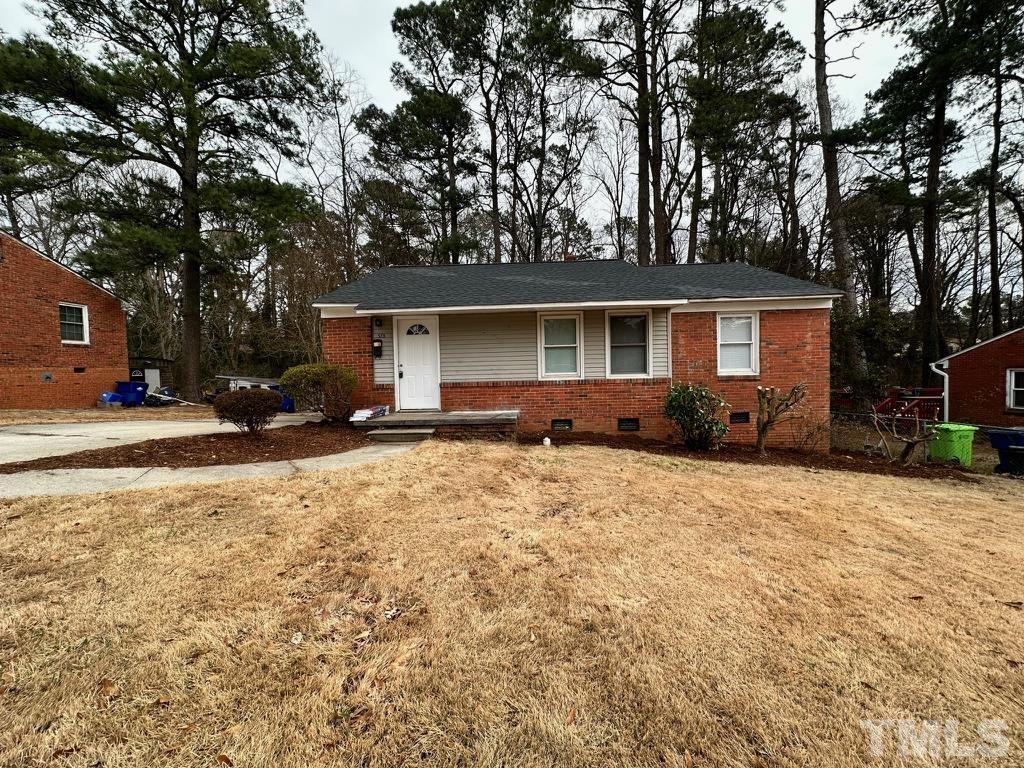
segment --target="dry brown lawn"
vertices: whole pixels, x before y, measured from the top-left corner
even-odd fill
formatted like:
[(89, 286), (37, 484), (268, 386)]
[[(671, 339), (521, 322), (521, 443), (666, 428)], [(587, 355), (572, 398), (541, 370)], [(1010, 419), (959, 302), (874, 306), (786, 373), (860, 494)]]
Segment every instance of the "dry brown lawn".
[(156, 408), (147, 407), (125, 408), (120, 407), (73, 409), (8, 409), (0, 410), (0, 426), (31, 424), (82, 423), (104, 421), (177, 420), (191, 420), (214, 419), (215, 415), (211, 406), (196, 405), (192, 406), (172, 406)]
[(1024, 558), (1022, 485), (1001, 478), (969, 483), (699, 462), (591, 447), (549, 449), (478, 443), (428, 443), (396, 459), (356, 470), (201, 487), (0, 503), (0, 764), (15, 766), (442, 766), (859, 766), (871, 763), (860, 719), (957, 718), (970, 733), (982, 717), (1009, 721), (1012, 753), (997, 765), (1021, 765), (1024, 751)]

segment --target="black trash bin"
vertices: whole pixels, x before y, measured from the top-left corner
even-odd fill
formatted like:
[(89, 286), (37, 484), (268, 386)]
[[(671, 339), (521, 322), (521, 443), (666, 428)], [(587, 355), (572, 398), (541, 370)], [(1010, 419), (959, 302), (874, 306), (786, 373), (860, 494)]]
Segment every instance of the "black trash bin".
[(1008, 473), (1008, 451), (1011, 446), (1024, 446), (1024, 428), (990, 428), (986, 430), (993, 448), (997, 449), (999, 456), (999, 464), (994, 470), (998, 473)]
[(1006, 470), (1009, 474), (1020, 477), (1024, 475), (1024, 446), (1009, 446), (1007, 449), (1007, 454)]

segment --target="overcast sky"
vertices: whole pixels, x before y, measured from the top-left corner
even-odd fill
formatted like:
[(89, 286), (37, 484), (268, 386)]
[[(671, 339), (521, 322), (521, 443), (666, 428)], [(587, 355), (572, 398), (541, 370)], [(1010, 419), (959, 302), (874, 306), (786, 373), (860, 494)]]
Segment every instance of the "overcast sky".
[[(408, 4), (408, 0), (306, 0), (307, 13), (311, 24), (327, 48), (340, 60), (348, 63), (361, 76), (372, 99), (385, 108), (393, 105), (399, 97), (389, 82), (390, 66), (398, 54), (390, 27), (390, 19), (394, 8)], [(873, 90), (896, 63), (899, 54), (892, 42), (876, 34), (856, 41), (862, 43), (858, 51), (859, 60), (841, 63), (836, 69), (853, 77), (833, 79), (834, 94), (851, 106), (852, 115), (860, 115), (865, 94)], [(813, 2), (809, 0), (789, 0), (787, 10), (779, 17), (807, 50), (813, 49)], [(26, 0), (0, 0), (0, 26), (7, 34), (19, 34), (27, 30), (40, 31), (41, 25), (26, 8)], [(812, 61), (805, 61), (805, 74), (809, 79), (812, 74)], [(835, 56), (849, 52), (853, 44), (845, 44), (845, 51), (837, 51)]]

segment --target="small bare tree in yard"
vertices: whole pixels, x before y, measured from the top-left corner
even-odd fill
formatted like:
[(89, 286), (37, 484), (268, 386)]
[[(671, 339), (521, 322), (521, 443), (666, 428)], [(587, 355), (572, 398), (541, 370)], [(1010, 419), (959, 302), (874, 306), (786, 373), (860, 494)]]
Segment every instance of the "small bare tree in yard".
[(796, 410), (807, 394), (807, 386), (802, 381), (786, 391), (778, 387), (757, 387), (758, 402), (757, 433), (756, 449), (760, 453), (765, 453), (766, 441), (769, 433), (776, 425), (798, 417)]
[[(881, 444), (888, 458), (894, 462), (898, 460), (903, 466), (910, 463), (918, 445), (926, 443), (936, 437), (937, 432), (928, 428), (920, 420), (915, 414), (912, 421), (909, 417), (890, 416), (886, 417), (874, 411), (873, 418), (874, 427), (880, 438)], [(903, 445), (898, 455), (894, 454), (889, 444), (890, 440)]]

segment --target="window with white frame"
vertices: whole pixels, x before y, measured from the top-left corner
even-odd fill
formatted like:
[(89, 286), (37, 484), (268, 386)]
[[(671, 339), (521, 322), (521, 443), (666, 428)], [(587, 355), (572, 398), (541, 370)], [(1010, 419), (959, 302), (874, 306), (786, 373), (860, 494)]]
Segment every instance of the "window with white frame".
[(759, 317), (757, 313), (746, 313), (742, 314), (718, 314), (718, 374), (723, 375), (756, 375), (759, 371), (759, 351), (758, 347), (759, 325)]
[(1024, 369), (1008, 369), (1007, 374), (1007, 407), (1014, 409), (1024, 409)]
[(582, 347), (580, 338), (582, 319), (580, 314), (550, 314), (539, 316), (539, 374), (541, 378), (582, 378)]
[(59, 309), (60, 337), (63, 343), (76, 344), (87, 344), (89, 341), (88, 310), (87, 306), (61, 303)]
[(611, 377), (644, 377), (650, 375), (650, 343), (651, 321), (650, 312), (606, 312), (607, 366), (606, 376)]

